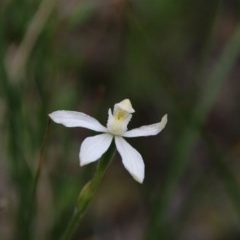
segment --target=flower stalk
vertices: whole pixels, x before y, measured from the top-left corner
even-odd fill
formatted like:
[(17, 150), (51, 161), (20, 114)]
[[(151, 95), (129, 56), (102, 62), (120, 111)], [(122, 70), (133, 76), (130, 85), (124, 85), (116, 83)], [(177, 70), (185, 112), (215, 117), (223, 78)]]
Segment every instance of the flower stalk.
[(101, 181), (106, 170), (110, 164), (116, 150), (116, 146), (112, 143), (110, 147), (107, 152), (106, 152), (98, 163), (98, 166), (94, 175), (92, 179), (87, 183), (85, 185), (82, 189), (79, 194), (73, 214), (65, 231), (61, 239), (62, 240), (70, 240), (74, 234), (82, 217), (84, 216), (88, 207), (92, 201), (96, 191)]

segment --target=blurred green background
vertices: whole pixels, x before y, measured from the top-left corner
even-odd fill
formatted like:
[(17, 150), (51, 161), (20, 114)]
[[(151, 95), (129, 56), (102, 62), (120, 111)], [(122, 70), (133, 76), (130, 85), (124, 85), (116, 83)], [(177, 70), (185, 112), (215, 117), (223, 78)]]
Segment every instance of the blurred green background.
[[(48, 124), (48, 113), (60, 109), (80, 111), (95, 117), (102, 123), (106, 124), (108, 108), (126, 98), (130, 99), (136, 112), (129, 125), (129, 129), (159, 121), (164, 114), (168, 114), (169, 121), (163, 132), (155, 137), (131, 139), (127, 141), (142, 154), (146, 167), (146, 175), (143, 186), (134, 181), (124, 168), (118, 153), (109, 168), (89, 210), (82, 220), (73, 239), (78, 240), (231, 240), (240, 239), (240, 73), (240, 21), (240, 0), (203, 0), (199, 1), (185, 0), (37, 0), (2, 0), (0, 10), (0, 116), (1, 122), (0, 147), (0, 240), (7, 240), (54, 240), (59, 239), (69, 220), (79, 191), (94, 173), (96, 163), (80, 168), (78, 157), (79, 146), (85, 137), (92, 134), (89, 130), (78, 128), (68, 129), (54, 123)], [(36, 197), (32, 192), (32, 183), (37, 180)], [(39, 178), (33, 178), (40, 160)]]

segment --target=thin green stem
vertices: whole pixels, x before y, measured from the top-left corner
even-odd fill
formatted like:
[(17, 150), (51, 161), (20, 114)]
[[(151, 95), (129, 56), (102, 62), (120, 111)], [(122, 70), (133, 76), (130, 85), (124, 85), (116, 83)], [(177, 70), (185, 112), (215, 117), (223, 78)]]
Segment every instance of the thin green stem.
[(214, 169), (217, 174), (219, 178), (222, 182), (224, 187), (230, 198), (236, 211), (235, 211), (239, 220), (240, 220), (240, 185), (237, 178), (234, 175), (231, 169), (228, 164), (228, 163), (232, 161), (228, 161), (231, 160), (229, 156), (227, 156), (225, 152), (218, 149), (213, 143), (208, 135), (204, 134), (202, 134), (205, 140), (205, 144), (211, 157), (212, 162), (214, 166)]
[(33, 177), (32, 185), (30, 191), (29, 198), (28, 196), (28, 201), (29, 201), (27, 205), (29, 207), (26, 209), (26, 213), (25, 224), (26, 225), (31, 237), (31, 234), (33, 229), (32, 227), (34, 222), (34, 218), (33, 220), (36, 210), (36, 193), (39, 180), (45, 155), (46, 149), (47, 138), (48, 138), (50, 127), (51, 122), (49, 117), (46, 130), (44, 137), (42, 146), (40, 151), (40, 155), (38, 160), (37, 165), (34, 176)]
[(238, 58), (240, 51), (240, 26), (238, 26), (234, 34), (227, 45), (215, 68), (209, 78), (209, 80), (202, 90), (201, 96), (192, 113), (192, 116), (188, 123), (183, 130), (181, 135), (178, 140), (174, 150), (173, 149), (172, 163), (166, 181), (166, 183), (157, 204), (158, 208), (154, 211), (153, 221), (146, 239), (151, 240), (162, 238), (166, 239), (168, 234), (165, 227), (167, 214), (171, 203), (171, 200), (178, 185), (178, 183), (186, 168), (189, 158), (190, 153), (199, 137), (201, 125), (203, 124), (204, 120), (211, 109), (230, 71)]
[(47, 23), (49, 18), (51, 14), (55, 8), (57, 1), (55, 0), (43, 0), (45, 1), (41, 1), (37, 10), (30, 22), (23, 39), (16, 52), (14, 56), (12, 57), (9, 65), (7, 65), (8, 75), (12, 82), (18, 82), (21, 78), (24, 72), (31, 53), (38, 39)]
[(20, 88), (17, 84), (13, 86), (10, 82), (5, 68), (2, 61), (0, 61), (0, 66), (1, 86), (3, 90), (7, 108), (6, 109), (7, 120), (8, 124), (9, 142), (8, 144), (10, 161), (9, 162), (12, 178), (16, 185), (16, 189), (18, 197), (18, 209), (16, 215), (16, 235), (19, 240), (22, 239), (26, 240), (30, 238), (30, 229), (27, 223), (26, 225), (28, 202), (30, 189), (30, 185), (32, 180), (32, 173), (30, 168), (26, 160), (24, 150), (24, 123), (22, 113), (22, 100), (20, 92)]
[(89, 205), (93, 199), (95, 193), (109, 164), (110, 164), (116, 150), (114, 143), (112, 143), (109, 149), (99, 162), (98, 166), (92, 180), (91, 180), (84, 186), (79, 195), (77, 201), (73, 214), (65, 231), (61, 239), (62, 240), (70, 240), (74, 234), (78, 226), (80, 219), (84, 216)]

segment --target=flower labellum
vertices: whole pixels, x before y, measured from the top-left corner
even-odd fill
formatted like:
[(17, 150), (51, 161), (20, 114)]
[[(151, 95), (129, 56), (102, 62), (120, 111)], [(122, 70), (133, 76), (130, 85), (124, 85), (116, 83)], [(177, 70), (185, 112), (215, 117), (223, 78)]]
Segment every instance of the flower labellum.
[(80, 112), (61, 110), (50, 113), (49, 116), (54, 122), (59, 123), (67, 127), (81, 127), (93, 130), (97, 132), (101, 132), (101, 134), (86, 138), (83, 142), (80, 148), (79, 157), (81, 166), (88, 164), (97, 160), (108, 150), (113, 139), (115, 142), (117, 150), (121, 156), (122, 160), (124, 166), (134, 179), (140, 183), (143, 183), (145, 172), (144, 174), (145, 166), (142, 157), (139, 152), (130, 145), (124, 138), (138, 137), (156, 135), (164, 128), (167, 122), (167, 115), (164, 115), (161, 121), (157, 123), (136, 128), (128, 131), (127, 126), (132, 117), (132, 115), (135, 111), (132, 107), (131, 103), (129, 99), (125, 99), (119, 103), (115, 104), (113, 111), (109, 108), (108, 115), (107, 127), (105, 127), (96, 119)]

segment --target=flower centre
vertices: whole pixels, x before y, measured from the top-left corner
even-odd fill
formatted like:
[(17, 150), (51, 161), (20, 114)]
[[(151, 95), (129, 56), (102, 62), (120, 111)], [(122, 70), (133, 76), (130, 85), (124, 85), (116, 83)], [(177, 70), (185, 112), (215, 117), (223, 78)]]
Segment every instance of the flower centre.
[(126, 111), (119, 110), (115, 115), (114, 117), (117, 121), (121, 121), (125, 119), (128, 114), (129, 113), (124, 112)]
[(114, 110), (113, 115), (111, 109), (109, 109), (109, 115), (107, 124), (107, 128), (110, 133), (114, 135), (121, 135), (125, 132), (127, 131), (127, 126), (130, 120), (131, 120), (132, 114), (134, 111), (129, 100), (127, 99), (119, 103), (114, 105)]

